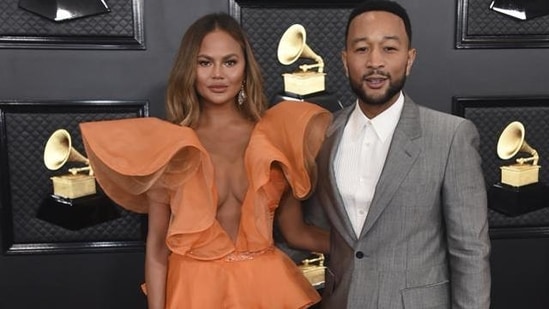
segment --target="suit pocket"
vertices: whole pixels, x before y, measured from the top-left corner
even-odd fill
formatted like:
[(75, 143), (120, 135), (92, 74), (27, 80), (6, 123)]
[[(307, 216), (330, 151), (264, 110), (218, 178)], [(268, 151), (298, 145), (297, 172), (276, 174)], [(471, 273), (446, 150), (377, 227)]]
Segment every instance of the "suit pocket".
[(416, 308), (421, 309), (437, 309), (450, 308), (450, 286), (449, 281), (443, 281), (438, 283), (419, 287), (408, 288), (401, 290), (401, 292), (404, 308), (408, 309), (412, 309)]

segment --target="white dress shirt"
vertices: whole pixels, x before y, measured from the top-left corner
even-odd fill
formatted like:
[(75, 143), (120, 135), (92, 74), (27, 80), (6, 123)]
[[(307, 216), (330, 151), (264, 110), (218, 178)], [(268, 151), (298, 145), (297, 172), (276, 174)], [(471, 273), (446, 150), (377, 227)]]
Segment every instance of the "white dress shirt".
[(367, 216), (375, 191), (376, 186), (383, 168), (395, 128), (400, 117), (404, 102), (402, 91), (396, 102), (386, 110), (372, 119), (368, 119), (362, 112), (357, 101), (355, 108), (351, 114), (344, 130), (334, 163), (336, 182), (345, 206), (346, 211), (351, 222), (356, 235), (359, 236)]

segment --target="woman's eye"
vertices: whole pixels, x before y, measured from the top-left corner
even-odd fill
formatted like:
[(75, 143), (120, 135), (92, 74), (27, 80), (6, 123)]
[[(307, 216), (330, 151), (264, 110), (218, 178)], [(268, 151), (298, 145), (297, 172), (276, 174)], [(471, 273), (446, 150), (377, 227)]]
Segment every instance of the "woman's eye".
[(210, 62), (205, 60), (199, 60), (198, 62), (199, 66), (206, 66), (210, 65)]
[(230, 66), (229, 67), (236, 65), (237, 61), (236, 63), (236, 60), (229, 60), (227, 61), (226, 62), (226, 66)]

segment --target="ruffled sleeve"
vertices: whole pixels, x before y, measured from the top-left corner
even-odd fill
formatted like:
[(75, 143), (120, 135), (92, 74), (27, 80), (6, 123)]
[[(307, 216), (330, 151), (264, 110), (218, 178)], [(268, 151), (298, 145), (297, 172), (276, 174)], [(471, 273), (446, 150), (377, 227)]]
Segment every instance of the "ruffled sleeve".
[[(271, 165), (275, 162), (280, 165), (296, 197), (302, 199), (307, 197), (316, 181), (316, 169), (315, 158), (324, 140), (326, 130), (331, 122), (332, 116), (329, 111), (315, 104), (305, 102), (285, 101), (277, 104), (268, 110), (256, 128), (257, 132), (254, 136), (256, 149), (252, 151), (250, 165), (257, 167), (252, 182), (256, 190), (263, 186), (271, 179)], [(274, 155), (267, 157), (261, 153), (271, 153)]]
[(106, 194), (118, 204), (129, 210), (145, 214), (148, 210), (147, 197), (167, 203), (167, 195), (191, 177), (204, 161), (205, 153), (192, 129), (175, 125), (156, 118), (149, 117), (81, 123), (80, 127), (86, 152), (97, 181)]

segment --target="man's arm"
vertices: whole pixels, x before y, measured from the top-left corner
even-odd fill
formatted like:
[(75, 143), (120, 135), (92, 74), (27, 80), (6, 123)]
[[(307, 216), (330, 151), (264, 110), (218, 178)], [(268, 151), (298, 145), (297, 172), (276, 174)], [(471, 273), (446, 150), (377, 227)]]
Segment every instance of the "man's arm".
[(451, 276), (452, 302), (452, 308), (489, 308), (491, 283), (489, 259), (490, 243), (488, 232), (487, 203), (486, 188), (481, 167), (481, 159), (478, 152), (479, 142), (479, 133), (472, 122), (465, 120), (458, 126), (453, 139), (447, 163), (443, 188), (443, 210), (446, 227)]

